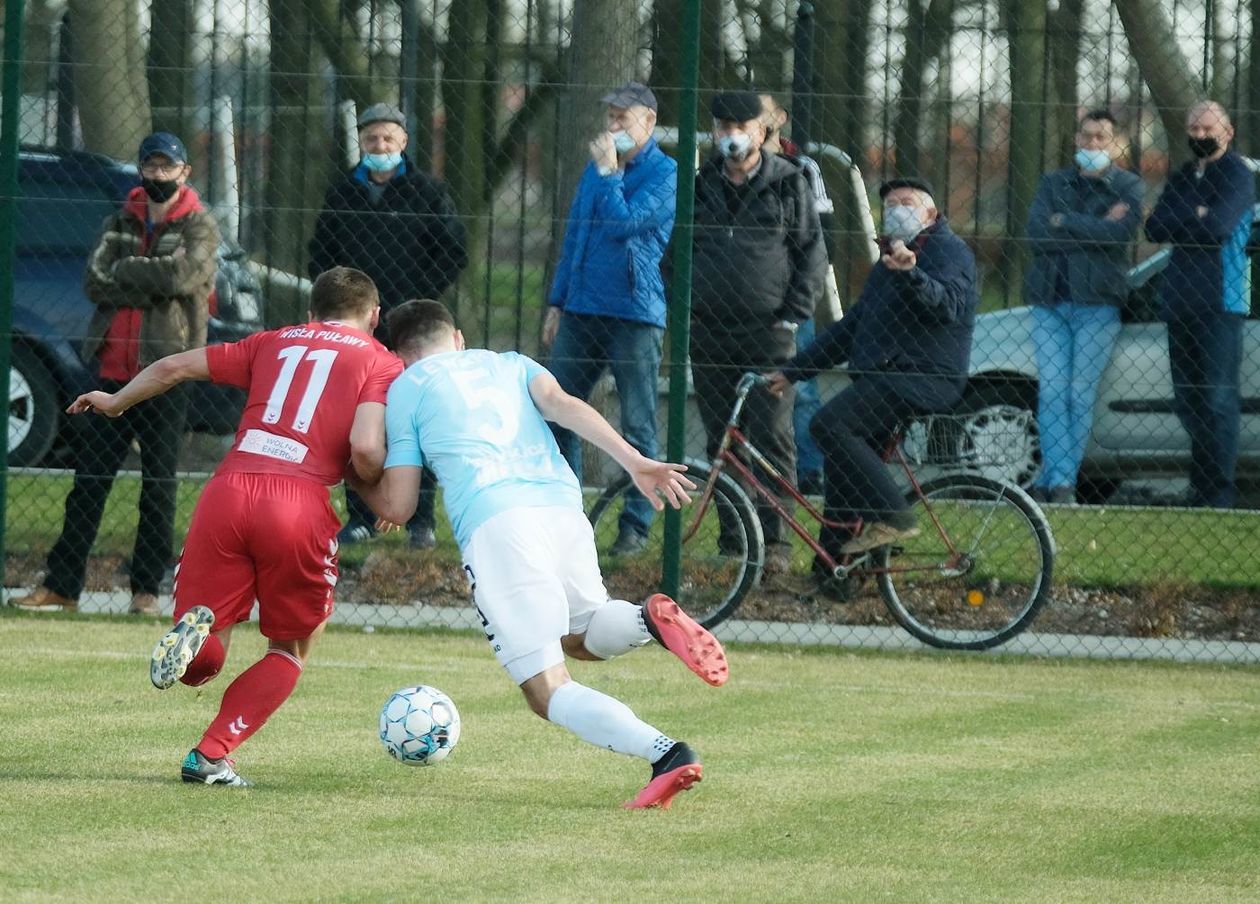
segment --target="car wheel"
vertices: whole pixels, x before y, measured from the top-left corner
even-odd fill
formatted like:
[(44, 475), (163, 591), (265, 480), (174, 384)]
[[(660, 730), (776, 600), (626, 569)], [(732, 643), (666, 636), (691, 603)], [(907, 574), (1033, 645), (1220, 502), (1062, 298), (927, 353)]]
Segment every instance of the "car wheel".
[(955, 445), (956, 458), (962, 470), (1027, 487), (1040, 469), (1040, 451), (1035, 409), (1035, 388), (1014, 382), (974, 384), (967, 391), (957, 410)]
[(13, 344), (11, 351), (8, 439), (8, 464), (14, 467), (38, 465), (49, 452), (56, 438), (59, 417), (56, 388), (52, 376), (33, 351), (21, 344)]

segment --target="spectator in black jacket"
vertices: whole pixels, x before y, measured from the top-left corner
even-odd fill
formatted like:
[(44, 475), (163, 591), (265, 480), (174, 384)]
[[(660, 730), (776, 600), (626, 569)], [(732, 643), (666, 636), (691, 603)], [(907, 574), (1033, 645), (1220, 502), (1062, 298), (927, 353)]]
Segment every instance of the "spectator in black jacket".
[(1194, 158), (1172, 173), (1145, 226), (1150, 241), (1171, 243), (1173, 250), (1160, 290), (1163, 318), (1167, 322), (1169, 359), (1176, 413), (1191, 442), (1190, 505), (1229, 508), (1236, 503), (1235, 471), (1241, 422), (1240, 372), (1242, 356), (1243, 323), (1250, 311), (1251, 287), (1246, 249), (1256, 200), (1255, 177), (1245, 160), (1230, 147), (1235, 132), (1225, 108), (1213, 101), (1203, 101), (1192, 106), (1187, 117), (1187, 142)]
[[(765, 134), (759, 95), (745, 90), (717, 94), (712, 102), (713, 136), (718, 153), (703, 164), (696, 177), (693, 253), (691, 360), (697, 402), (706, 432), (710, 456), (715, 453), (734, 403), (736, 384), (744, 371), (773, 368), (793, 356), (798, 325), (811, 317), (823, 282), (826, 262), (822, 232), (810, 189), (799, 165), (780, 155), (760, 153)], [(795, 451), (792, 420), (793, 392), (773, 395), (762, 386), (750, 393), (744, 411), (744, 430), (775, 467), (789, 479), (795, 480)], [(790, 558), (781, 520), (769, 506), (758, 500), (768, 552), (766, 566), (771, 571), (786, 569)]]
[[(398, 108), (382, 103), (369, 106), (358, 118), (360, 162), (329, 188), (309, 246), (311, 280), (338, 265), (367, 272), (379, 290), (382, 315), (376, 337), (389, 347), (385, 314), (408, 299), (436, 299), (455, 282), (467, 263), (465, 230), (444, 183), (418, 169), (405, 154), (408, 139), (404, 115)], [(434, 545), (435, 476), (425, 469), (417, 512), (407, 526), (412, 546), (426, 549)], [(347, 489), (348, 522), (338, 535), (339, 544), (346, 545), (373, 537), (376, 517), (357, 495)]]
[(937, 212), (930, 185), (918, 178), (896, 178), (879, 188), (884, 205), (884, 254), (871, 273), (856, 304), (844, 317), (769, 377), (771, 392), (785, 392), (794, 382), (846, 361), (853, 383), (825, 404), (811, 422), (811, 430), (825, 457), (825, 514), (829, 520), (850, 524), (860, 517), (866, 528), (856, 537), (843, 528), (821, 528), (819, 542), (834, 557), (862, 552), (918, 533), (913, 514), (880, 455), (899, 425), (907, 418), (950, 410), (960, 398), (965, 382), (978, 296), (974, 255)]

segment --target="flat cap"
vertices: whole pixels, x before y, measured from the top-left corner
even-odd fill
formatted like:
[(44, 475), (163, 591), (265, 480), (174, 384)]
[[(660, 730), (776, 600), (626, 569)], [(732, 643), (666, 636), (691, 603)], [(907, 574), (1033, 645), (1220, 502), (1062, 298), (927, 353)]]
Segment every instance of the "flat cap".
[(601, 102), (624, 109), (638, 105), (643, 106), (653, 111), (657, 111), (658, 107), (657, 100), (651, 89), (642, 83), (631, 81), (607, 94), (601, 98)]
[(711, 111), (713, 118), (722, 121), (745, 122), (757, 119), (762, 115), (762, 101), (757, 93), (750, 91), (725, 91), (715, 95), (711, 102)]
[(934, 198), (934, 191), (931, 184), (927, 180), (917, 177), (906, 176), (890, 178), (879, 187), (879, 196), (881, 200), (894, 190), (902, 188), (908, 188), (921, 191)]
[(387, 103), (378, 103), (370, 106), (361, 113), (357, 120), (357, 128), (361, 130), (374, 123), (383, 122), (395, 123), (406, 130), (406, 120), (402, 111), (397, 107)]

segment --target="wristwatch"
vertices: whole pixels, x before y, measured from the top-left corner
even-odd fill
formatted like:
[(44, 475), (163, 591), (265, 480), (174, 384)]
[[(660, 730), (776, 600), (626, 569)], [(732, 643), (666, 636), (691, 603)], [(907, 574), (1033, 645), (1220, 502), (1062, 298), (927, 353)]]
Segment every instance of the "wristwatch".
[(772, 326), (777, 329), (782, 329), (794, 333), (798, 331), (799, 327), (798, 323), (786, 320), (779, 320)]

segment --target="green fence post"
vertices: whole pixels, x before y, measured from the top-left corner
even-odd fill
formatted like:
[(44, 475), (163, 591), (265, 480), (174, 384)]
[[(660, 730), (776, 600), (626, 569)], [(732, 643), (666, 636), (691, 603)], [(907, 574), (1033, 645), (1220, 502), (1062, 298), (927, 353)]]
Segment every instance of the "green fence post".
[[(25, 0), (5, 0), (5, 31), (0, 78), (0, 201), (0, 398), (6, 399), (6, 413), (10, 389), (12, 315), (16, 258), (15, 251), (18, 178), (19, 126), (23, 25)], [(8, 414), (0, 441), (0, 589), (6, 585), (5, 527), (7, 523), (8, 431)]]
[[(681, 462), (686, 455), (686, 434), (687, 364), (689, 347), (695, 167), (699, 66), (701, 0), (686, 0), (683, 5), (681, 74), (683, 83), (680, 90), (677, 154), (678, 189), (676, 223), (673, 235), (673, 273), (670, 318), (670, 378), (668, 402), (668, 431), (667, 456), (670, 461)], [(678, 511), (667, 508), (665, 512), (662, 590), (672, 596), (678, 593), (681, 564), (681, 517)]]

